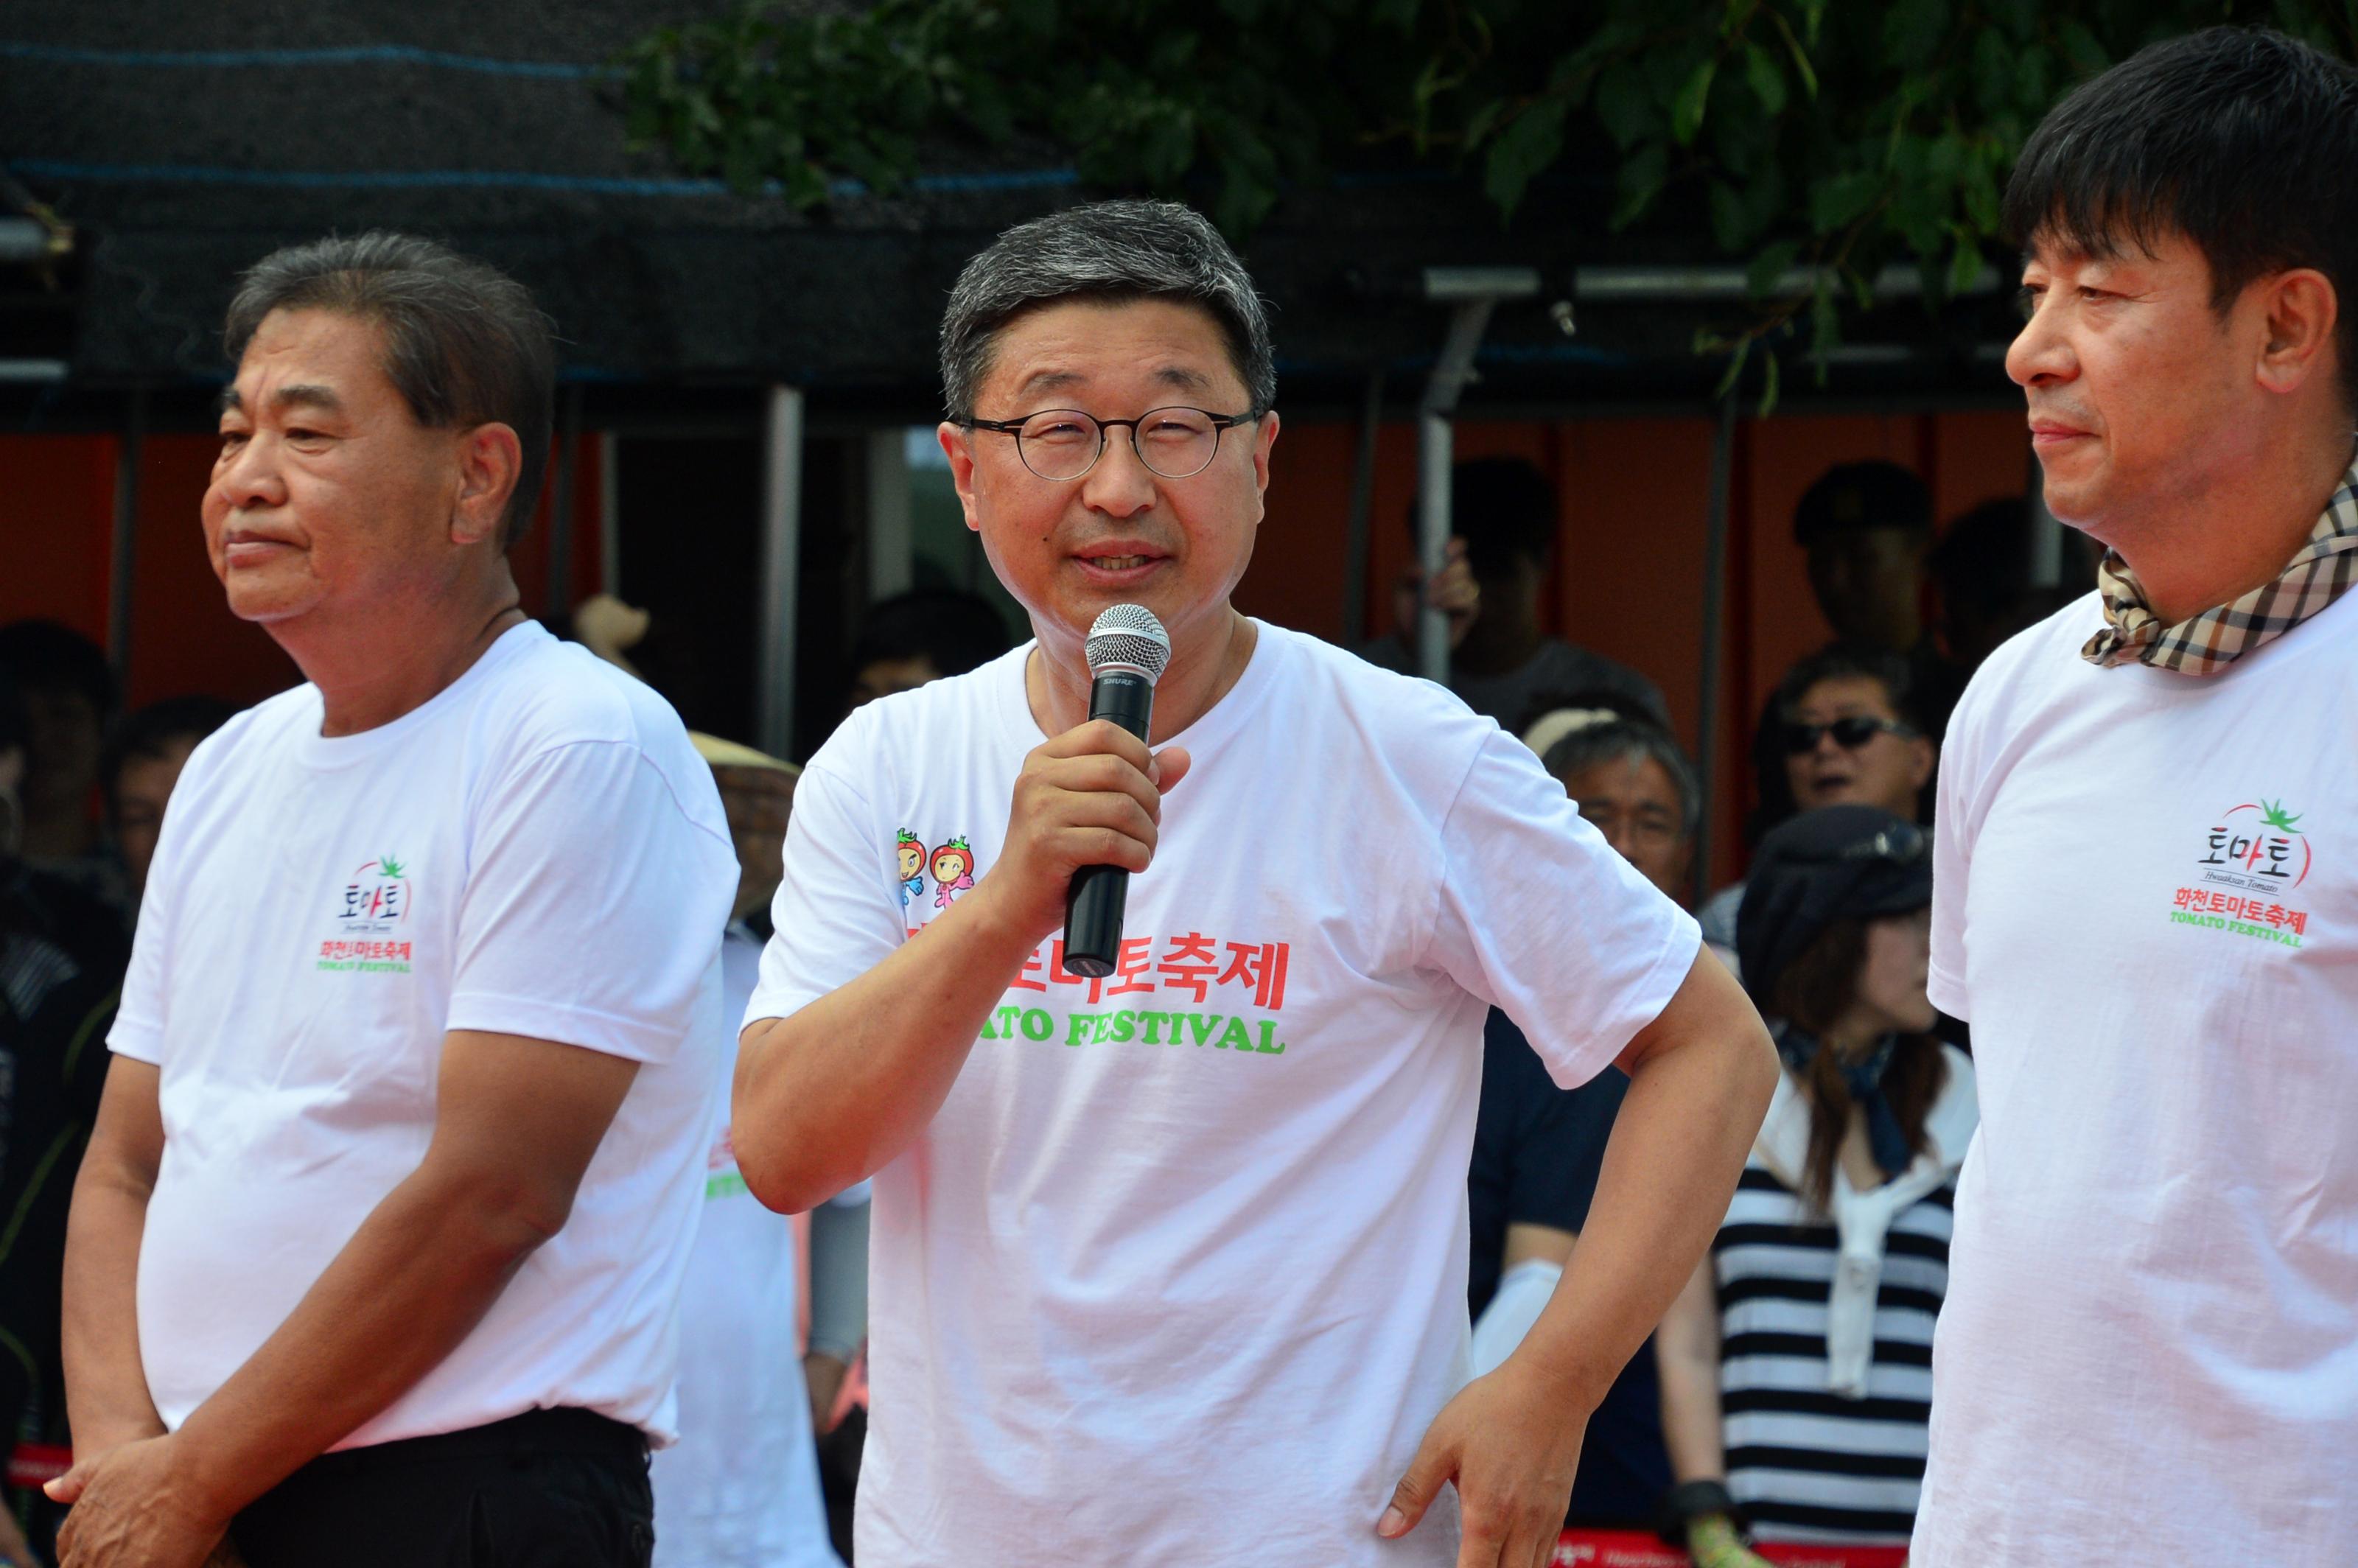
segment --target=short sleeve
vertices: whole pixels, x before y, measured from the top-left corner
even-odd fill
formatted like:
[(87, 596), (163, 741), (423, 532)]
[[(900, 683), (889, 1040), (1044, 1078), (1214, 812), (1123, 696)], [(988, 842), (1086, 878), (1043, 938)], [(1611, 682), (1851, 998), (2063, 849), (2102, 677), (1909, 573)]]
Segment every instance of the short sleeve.
[[(791, 1014), (868, 972), (905, 941), (907, 934), (896, 884), (887, 881), (886, 867), (879, 857), (880, 834), (865, 799), (823, 753), (807, 767), (798, 785), (784, 852), (784, 876), (773, 903), (773, 933), (762, 957), (760, 975), (743, 1022)], [(889, 827), (880, 842), (892, 843)]]
[(460, 913), (448, 1027), (545, 1038), (645, 1063), (667, 1062), (688, 1034), (716, 962), (739, 876), (710, 775), (699, 767), (673, 781), (634, 743), (594, 740), (558, 745), (530, 758), (480, 804)]
[(165, 1047), (165, 985), (177, 869), (172, 817), (168, 810), (141, 898), (130, 959), (124, 978), (119, 1006), (105, 1040), (112, 1053), (161, 1067)]
[(1971, 1013), (1964, 979), (1967, 935), (1965, 925), (1973, 826), (1972, 773), (1978, 764), (1970, 712), (1962, 704), (1940, 764), (1933, 835), (1932, 925), (1927, 996), (1936, 1009), (1952, 1017), (1970, 1022)]
[(1485, 737), (1442, 827), (1443, 882), (1429, 958), (1468, 991), (1503, 1010), (1524, 1033), (1556, 1083), (1568, 1088), (1585, 1082), (1614, 1060), (1638, 1033), (1660, 1015), (1691, 970), (1702, 941), (1695, 922), (1614, 852), (1530, 752), (1496, 730)]

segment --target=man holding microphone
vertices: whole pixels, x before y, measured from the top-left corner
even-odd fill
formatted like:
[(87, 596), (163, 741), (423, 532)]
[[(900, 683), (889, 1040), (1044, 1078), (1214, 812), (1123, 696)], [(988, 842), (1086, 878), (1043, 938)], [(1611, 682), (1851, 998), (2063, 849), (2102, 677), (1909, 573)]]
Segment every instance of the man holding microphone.
[[(1616, 857), (1527, 752), (1446, 693), (1235, 611), (1229, 595), (1249, 562), (1279, 426), (1263, 307), (1233, 254), (1199, 215), (1170, 204), (1111, 201), (1010, 230), (963, 272), (941, 333), (949, 417), (940, 431), (968, 520), (1037, 640), (979, 670), (860, 708), (811, 762), (799, 787), (774, 924), (741, 1046), (733, 1122), (741, 1172), (772, 1206), (795, 1209), (874, 1174), (873, 1416), (856, 1545), (863, 1566), (1123, 1562), (1537, 1567), (1551, 1554), (1588, 1414), (1693, 1267), (1725, 1205), (1777, 1073), (1766, 1032), (1685, 916)], [(1504, 1368), (1466, 1384), (1464, 1182), (1488, 1005), (1505, 1008), (1565, 1085), (1618, 1063), (1633, 1077), (1588, 1227), (1555, 1300)], [(1123, 602), (1151, 610), (1170, 638), (1148, 743), (1088, 715), (1085, 636), (1102, 611)], [(1098, 864), (1130, 872), (1127, 920), (1109, 973), (1084, 979), (1063, 962), (1066, 892), (1076, 871)]]

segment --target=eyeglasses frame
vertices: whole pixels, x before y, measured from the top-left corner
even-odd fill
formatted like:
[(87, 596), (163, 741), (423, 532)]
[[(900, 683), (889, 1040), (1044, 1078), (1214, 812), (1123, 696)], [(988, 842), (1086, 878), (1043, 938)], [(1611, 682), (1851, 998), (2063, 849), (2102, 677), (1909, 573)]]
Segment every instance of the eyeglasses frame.
[[(1217, 458), (1221, 436), (1228, 429), (1257, 421), (1261, 413), (1250, 410), (1237, 416), (1228, 416), (1186, 405), (1168, 405), (1151, 409), (1132, 419), (1103, 419), (1080, 408), (1043, 408), (1014, 421), (971, 418), (964, 422), (967, 428), (1008, 434), (1015, 438), (1019, 460), (1033, 475), (1051, 483), (1075, 482), (1087, 476), (1101, 460), (1109, 444), (1109, 431), (1120, 427), (1130, 429), (1131, 444), (1141, 466), (1160, 478), (1173, 480), (1190, 479), (1206, 470)], [(1076, 473), (1057, 479), (1039, 473), (1023, 454), (1022, 428), (1033, 420), (1053, 412), (1076, 414), (1096, 425), (1099, 432), (1098, 448), (1087, 464)], [(1203, 466), (1185, 474), (1168, 474), (1153, 467), (1138, 446), (1137, 429), (1143, 422), (1158, 413), (1175, 410), (1197, 414), (1213, 422), (1214, 445)]]

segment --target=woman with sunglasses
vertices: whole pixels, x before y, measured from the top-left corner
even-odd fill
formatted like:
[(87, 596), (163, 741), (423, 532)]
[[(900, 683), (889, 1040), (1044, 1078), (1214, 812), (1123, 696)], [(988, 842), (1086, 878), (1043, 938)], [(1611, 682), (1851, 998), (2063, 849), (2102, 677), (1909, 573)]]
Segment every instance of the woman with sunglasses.
[[(1938, 762), (1935, 744), (1918, 719), (1908, 665), (1896, 654), (1836, 643), (1799, 661), (1782, 678), (1770, 710), (1775, 719), (1756, 747), (1765, 823), (1772, 825), (1797, 812), (1846, 804), (1874, 806), (1911, 821), (1923, 819), (1924, 795)], [(1746, 885), (1741, 881), (1712, 895), (1698, 915), (1707, 941), (1736, 968), (1736, 921)]]
[(1676, 1481), (1670, 1509), (1698, 1568), (1754, 1568), (1762, 1562), (1740, 1543), (1743, 1524), (1771, 1540), (1905, 1545), (1910, 1533), (1925, 1460), (1933, 1325), (1945, 1292), (1953, 1182), (1976, 1123), (1973, 1067), (1965, 1054), (1930, 1037), (1935, 1013), (1926, 996), (1931, 871), (1926, 835), (1911, 821), (1876, 807), (1850, 804), (1803, 813), (1762, 841), (1737, 924), (1747, 989), (1772, 1026), (1785, 1070), (1719, 1236), (1657, 1334), (1665, 1436)]

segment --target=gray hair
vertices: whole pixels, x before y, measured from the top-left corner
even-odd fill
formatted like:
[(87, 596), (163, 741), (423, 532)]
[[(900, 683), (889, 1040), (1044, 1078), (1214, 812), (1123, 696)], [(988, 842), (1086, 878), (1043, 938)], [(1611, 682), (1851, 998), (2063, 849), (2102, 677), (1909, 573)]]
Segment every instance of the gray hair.
[(1660, 764), (1671, 780), (1679, 797), (1682, 838), (1692, 838), (1700, 828), (1703, 803), (1697, 778), (1676, 741), (1655, 723), (1618, 718), (1580, 728), (1552, 745), (1544, 758), (1545, 770), (1561, 781), (1596, 765), (1612, 762), (1650, 760)]
[(416, 235), (373, 230), (353, 238), (330, 237), (271, 253), (244, 273), (226, 315), (223, 338), (228, 358), (235, 364), (265, 319), (276, 310), (320, 309), (373, 322), (383, 330), (383, 368), (419, 424), (429, 428), (468, 428), (496, 421), (514, 429), (522, 449), (520, 472), (503, 520), (501, 545), (505, 549), (524, 533), (537, 503), (552, 441), (555, 354), (551, 325), (525, 287), (488, 265)]
[(1216, 319), (1257, 416), (1274, 405), (1276, 379), (1266, 308), (1238, 258), (1211, 222), (1184, 204), (1121, 199), (1067, 209), (1010, 229), (966, 265), (953, 288), (939, 334), (940, 363), (948, 419), (961, 425), (974, 419), (977, 390), (990, 371), (997, 331), (1028, 310), (1069, 300), (1102, 302), (1163, 299), (1197, 306)]

